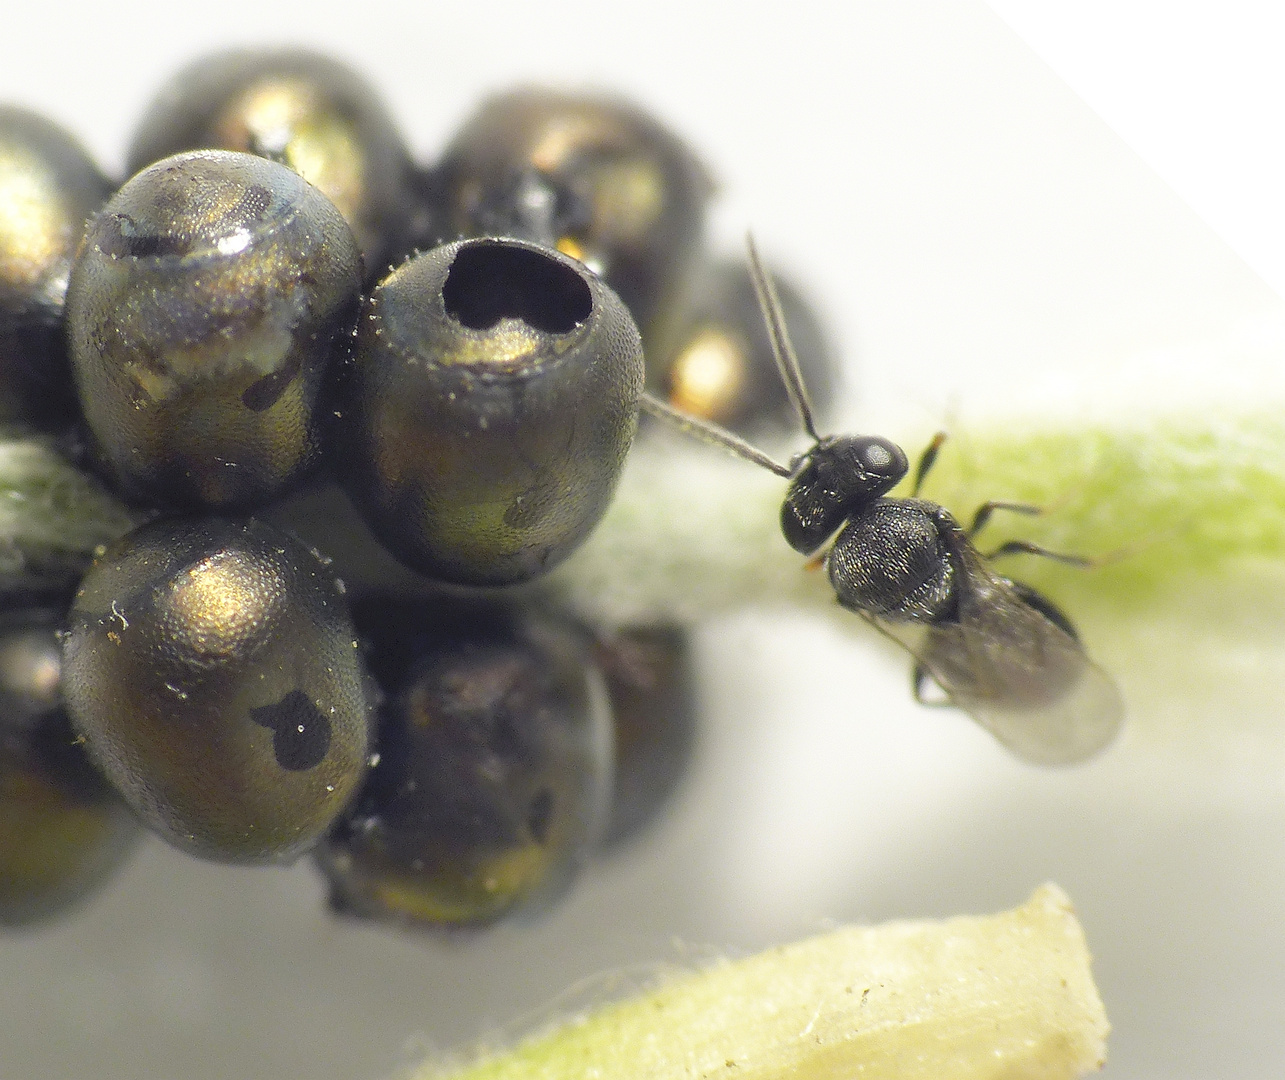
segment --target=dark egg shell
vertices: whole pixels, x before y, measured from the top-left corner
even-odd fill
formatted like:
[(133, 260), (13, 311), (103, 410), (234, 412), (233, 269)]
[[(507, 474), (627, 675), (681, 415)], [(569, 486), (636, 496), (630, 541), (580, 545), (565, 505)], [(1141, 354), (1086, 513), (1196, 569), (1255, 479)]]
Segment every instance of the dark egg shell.
[(59, 703), (60, 652), (56, 636), (60, 613), (50, 608), (7, 612), (0, 619), (0, 925), (24, 925), (57, 915), (95, 892), (125, 860), (142, 830), (119, 796), (93, 768)]
[(439, 247), (403, 265), (377, 286), (360, 319), (355, 355), (340, 392), (342, 423), (334, 449), (351, 495), (378, 537), (405, 564), (432, 577), (465, 584), (494, 585), (521, 582), (547, 570), (575, 549), (599, 520), (610, 502), (636, 428), (644, 366), (638, 334), (625, 306), (602, 282), (566, 256), (517, 240), (474, 240)]
[[(744, 258), (709, 264), (694, 275), (681, 303), (665, 349), (648, 351), (648, 384), (674, 407), (748, 437), (768, 432), (794, 433), (799, 421), (779, 374), (766, 324)], [(814, 411), (824, 417), (838, 394), (839, 365), (818, 316), (801, 292), (773, 273), (786, 325)]]
[(204, 57), (184, 68), (160, 91), (145, 114), (128, 155), (131, 174), (163, 158), (186, 150), (225, 149), (257, 155), (291, 168), (328, 197), (348, 222), (363, 252), (368, 272), (382, 271), (410, 213), (412, 162), (387, 108), (367, 80), (332, 58), (305, 50), (231, 50)]
[(114, 544), (88, 573), (71, 609), (62, 680), (69, 711), (95, 759), (143, 819), (168, 840), (195, 854), (224, 861), (289, 860), (311, 845), (349, 801), (364, 774), (370, 743), (370, 697), (346, 604), (334, 577), (313, 551), (263, 523), (205, 519), (159, 521), (143, 527)]
[(603, 847), (614, 848), (637, 837), (662, 816), (687, 772), (694, 753), (697, 736), (697, 704), (690, 632), (676, 625), (625, 627), (599, 638), (593, 654), (605, 678), (612, 713), (616, 752), (615, 782), (610, 822)]
[(334, 353), (346, 345), (360, 296), (360, 257), (350, 230), (329, 200), (287, 168), (254, 156), (209, 150), (161, 160), (130, 180), (93, 220), (72, 270), (67, 303), (67, 331), (81, 405), (99, 450), (116, 479), (132, 494), (177, 506), (244, 507), (276, 497), (317, 464), (320, 452), (319, 396)]
[(371, 666), (388, 697), (380, 721), (380, 758), (357, 802), (316, 853), (330, 884), (333, 906), (342, 913), (424, 926), (480, 926), (511, 912), (537, 913), (563, 892), (600, 837), (608, 815), (611, 786), (612, 736), (605, 691), (581, 636), (551, 622), (496, 613), (450, 614), (428, 603), (415, 610), (379, 603), (357, 611), (359, 625), (371, 617), (380, 623), (371, 640)]
[(75, 416), (76, 402), (61, 324), (71, 263), (85, 229), (86, 220), (101, 207), (109, 192), (109, 184), (79, 144), (67, 133), (44, 118), (16, 107), (0, 107), (0, 422), (22, 421), (43, 426), (69, 421)]
[(651, 350), (655, 325), (678, 294), (703, 242), (705, 207), (714, 188), (705, 169), (683, 142), (653, 117), (631, 103), (610, 96), (525, 88), (490, 97), (458, 132), (446, 150), (440, 169), (446, 220), (461, 235), (517, 236), (553, 247), (584, 262), (616, 291), (633, 315)]

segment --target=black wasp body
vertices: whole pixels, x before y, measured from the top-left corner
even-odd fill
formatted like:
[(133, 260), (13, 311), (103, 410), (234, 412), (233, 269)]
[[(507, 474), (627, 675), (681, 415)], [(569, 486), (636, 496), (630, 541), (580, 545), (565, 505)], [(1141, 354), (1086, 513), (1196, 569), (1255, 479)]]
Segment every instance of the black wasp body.
[[(1047, 599), (1030, 587), (1001, 576), (971, 540), (995, 509), (1033, 509), (1004, 503), (985, 503), (967, 530), (942, 506), (916, 496), (942, 440), (934, 440), (920, 462), (911, 498), (887, 496), (910, 470), (905, 453), (891, 441), (873, 436), (819, 436), (771, 281), (750, 244), (750, 265), (785, 386), (814, 445), (785, 467), (729, 432), (677, 412), (651, 396), (644, 397), (645, 410), (789, 479), (780, 517), (785, 540), (804, 556), (822, 555), (838, 601), (906, 648), (914, 656), (916, 697), (929, 676), (954, 705), (964, 710), (1021, 758), (1040, 764), (1070, 764), (1091, 756), (1112, 741), (1123, 719), (1123, 703), (1112, 680), (1088, 658), (1070, 621)], [(1020, 551), (1052, 555), (1031, 544), (1006, 543), (996, 554)]]

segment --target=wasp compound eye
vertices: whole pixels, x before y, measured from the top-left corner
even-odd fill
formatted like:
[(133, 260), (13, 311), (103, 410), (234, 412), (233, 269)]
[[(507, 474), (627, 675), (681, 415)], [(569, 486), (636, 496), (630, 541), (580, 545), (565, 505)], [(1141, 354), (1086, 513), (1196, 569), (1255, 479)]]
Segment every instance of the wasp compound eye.
[(516, 236), (556, 248), (579, 259), (604, 278), (628, 306), (651, 348), (654, 328), (673, 305), (702, 245), (705, 206), (713, 189), (707, 172), (687, 147), (653, 117), (629, 103), (606, 97), (527, 88), (491, 97), (463, 126), (447, 149), (441, 166), (447, 220), (459, 234)]
[(858, 500), (869, 500), (885, 493), (905, 476), (908, 469), (908, 461), (903, 450), (890, 440), (875, 436), (847, 436), (824, 440), (821, 445), (829, 448), (829, 452), (851, 463), (851, 477), (850, 486), (853, 497)]
[(23, 925), (55, 915), (89, 895), (124, 862), (141, 830), (124, 803), (92, 766), (59, 704), (59, 652), (55, 629), (61, 620), (55, 609), (23, 609), (4, 613), (0, 630), (0, 925)]
[[(602, 834), (610, 807), (612, 742), (606, 694), (583, 637), (556, 623), (485, 616), (441, 625), (437, 634), (403, 633), (381, 659), (381, 642), (372, 641), (371, 663), (389, 698), (380, 722), (380, 758), (356, 803), (318, 850), (317, 860), (330, 882), (333, 907), (348, 914), (427, 926), (480, 925), (510, 913), (539, 911), (561, 895)], [(379, 605), (378, 618), (389, 623), (388, 605)]]
[(116, 477), (131, 493), (180, 506), (234, 507), (259, 503), (276, 496), (318, 463), (319, 454), (318, 398), (333, 351), (346, 339), (356, 314), (360, 284), (360, 253), (344, 220), (328, 200), (289, 169), (261, 158), (219, 151), (183, 154), (155, 164), (130, 180), (91, 222), (71, 275), (67, 306), (67, 333), (81, 404), (99, 450)]
[(52, 424), (73, 418), (76, 408), (62, 325), (69, 268), (87, 220), (108, 197), (108, 184), (80, 146), (61, 129), (37, 115), (13, 107), (0, 107), (0, 420)]
[(644, 364), (638, 334), (625, 306), (600, 280), (566, 256), (519, 240), (473, 240), (442, 246), (401, 266), (377, 286), (360, 319), (355, 355), (341, 394), (342, 427), (336, 450), (352, 496), (378, 537), (405, 565), (436, 578), (467, 584), (498, 585), (524, 581), (554, 566), (583, 540), (607, 508), (634, 435)]
[(289, 859), (313, 844), (349, 800), (364, 773), (369, 749), (368, 693), (347, 608), (333, 576), (308, 548), (262, 523), (208, 519), (152, 522), (117, 542), (89, 572), (73, 604), (64, 652), (63, 689), (73, 720), (102, 769), (146, 822), (177, 846), (207, 858), (239, 862)]
[(142, 120), (129, 154), (131, 173), (181, 151), (204, 149), (234, 150), (264, 157), (291, 168), (330, 199), (349, 224), (363, 252), (368, 270), (381, 266), (407, 212), (410, 159), (386, 107), (369, 84), (355, 72), (328, 57), (303, 50), (233, 50), (204, 57), (182, 70), (159, 93)]

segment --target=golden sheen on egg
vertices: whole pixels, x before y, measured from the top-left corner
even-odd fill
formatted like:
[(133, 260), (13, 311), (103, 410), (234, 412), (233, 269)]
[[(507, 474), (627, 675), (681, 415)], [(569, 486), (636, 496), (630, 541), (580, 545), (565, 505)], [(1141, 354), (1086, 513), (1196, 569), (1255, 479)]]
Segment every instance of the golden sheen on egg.
[(342, 434), (335, 453), (347, 470), (347, 488), (381, 542), (405, 565), (436, 578), (465, 584), (498, 585), (520, 582), (543, 572), (565, 557), (587, 536), (609, 504), (635, 431), (644, 367), (638, 332), (621, 300), (581, 264), (557, 252), (516, 240), (483, 239), (444, 245), (399, 267), (376, 288), (362, 312), (353, 362), (344, 370)]
[(329, 365), (351, 330), (359, 298), (361, 260), (355, 241), (341, 215), (323, 195), (283, 165), (245, 154), (205, 150), (175, 156), (152, 165), (129, 181), (92, 220), (72, 270), (67, 301), (67, 335), (81, 405), (98, 452), (120, 486), (130, 495), (181, 507), (238, 508), (261, 503), (280, 495), (319, 463), (321, 422), (319, 401)]
[(124, 802), (91, 765), (59, 702), (60, 656), (56, 633), (61, 618), (56, 608), (7, 610), (0, 620), (0, 925), (24, 925), (54, 916), (90, 896), (124, 863), (142, 830)]
[(24, 421), (41, 425), (71, 419), (76, 409), (62, 328), (62, 318), (71, 262), (89, 218), (108, 198), (109, 184), (73, 137), (44, 118), (16, 107), (0, 107), (0, 421)]
[(601, 94), (564, 92), (528, 87), (489, 97), (454, 136), (440, 165), (446, 225), (462, 236), (512, 235), (553, 247), (584, 262), (614, 289), (632, 313), (650, 350), (661, 322), (683, 288), (683, 280), (702, 247), (705, 209), (714, 187), (703, 165), (683, 142), (647, 112), (624, 100)]
[(199, 149), (235, 150), (268, 158), (294, 170), (331, 200), (351, 226), (371, 272), (380, 269), (407, 214), (412, 163), (388, 110), (365, 79), (346, 66), (326, 56), (303, 50), (230, 50), (201, 58), (182, 70), (158, 93), (142, 120), (128, 155), (131, 173), (178, 152)]
[[(648, 353), (648, 384), (680, 411), (711, 421), (745, 436), (773, 430), (794, 433), (800, 423), (780, 377), (764, 317), (744, 258), (709, 263), (693, 275), (670, 334), (668, 350)], [(773, 272), (773, 276), (784, 318), (813, 408), (824, 416), (837, 394), (838, 364), (818, 315), (801, 292)]]
[(95, 760), (145, 822), (176, 845), (200, 856), (238, 863), (290, 859), (314, 843), (354, 794), (366, 767), (370, 744), (368, 691), (348, 610), (337, 581), (313, 551), (262, 522), (213, 519), (155, 521), (121, 539), (89, 571), (73, 604), (64, 646), (63, 687), (70, 715)]

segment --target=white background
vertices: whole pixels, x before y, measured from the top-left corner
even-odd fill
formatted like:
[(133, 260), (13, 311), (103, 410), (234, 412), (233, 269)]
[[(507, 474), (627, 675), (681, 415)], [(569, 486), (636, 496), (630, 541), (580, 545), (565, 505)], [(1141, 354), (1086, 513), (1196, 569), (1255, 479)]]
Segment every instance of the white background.
[[(1103, 121), (988, 8), (972, 0), (916, 0), (760, 7), (660, 0), (629, 6), (553, 0), (538, 4), (285, 4), (26, 6), (5, 13), (0, 95), (44, 109), (79, 133), (108, 169), (119, 166), (131, 123), (161, 80), (191, 55), (225, 42), (308, 42), (347, 57), (381, 86), (418, 155), (429, 156), (483, 92), (526, 78), (614, 86), (644, 101), (691, 139), (725, 184), (716, 227), (730, 243), (751, 223), (766, 249), (815, 295), (841, 343), (857, 414), (907, 442), (951, 414), (971, 418), (1177, 407), (1281, 387), (1285, 308), (1259, 276), (1285, 282), (1282, 34), (1267, 4), (999, 3), (995, 6), (1107, 121)], [(857, 635), (780, 613), (758, 613), (706, 626), (700, 640), (706, 732), (692, 779), (665, 825), (636, 851), (594, 869), (568, 904), (547, 921), (448, 944), (333, 923), (320, 913), (321, 890), (305, 866), (288, 872), (201, 866), (151, 843), (101, 900), (67, 925), (0, 941), (0, 1077), (375, 1078), (431, 1047), (450, 1047), (484, 1034), (592, 972), (713, 949), (735, 953), (815, 930), (827, 921), (946, 914), (1011, 907), (1047, 877), (1069, 889), (1085, 921), (1114, 1030), (1109, 1078), (1279, 1077), (1285, 1054), (1285, 772), (1271, 693), (1188, 711), (1196, 752), (1148, 696), (1147, 672), (1118, 672), (1136, 712), (1124, 742), (1097, 764), (1057, 774), (1024, 769), (960, 717), (911, 708), (904, 663)], [(1275, 670), (1250, 659), (1241, 681), (1267, 680)]]
[(990, 6), (1180, 195), (1279, 293), (1285, 292), (1285, 67), (1280, 61), (1285, 34), (1285, 10), (1262, 0), (1156, 3), (1145, 0), (1084, 0), (1074, 3), (1057, 0), (992, 0)]

